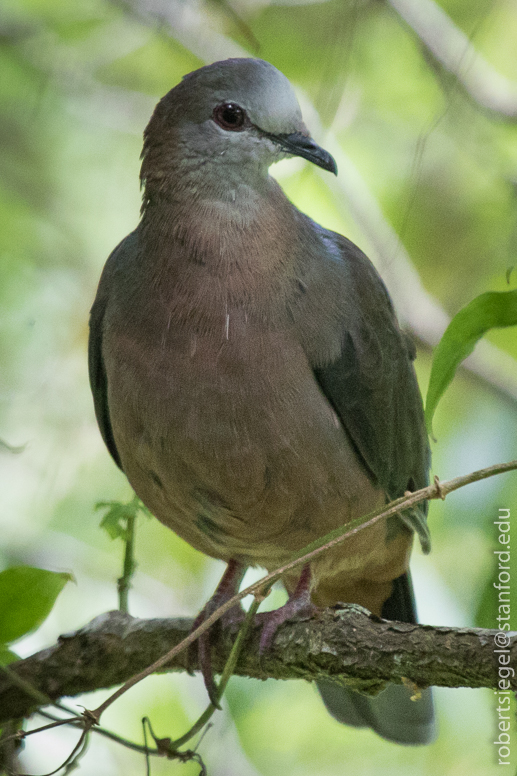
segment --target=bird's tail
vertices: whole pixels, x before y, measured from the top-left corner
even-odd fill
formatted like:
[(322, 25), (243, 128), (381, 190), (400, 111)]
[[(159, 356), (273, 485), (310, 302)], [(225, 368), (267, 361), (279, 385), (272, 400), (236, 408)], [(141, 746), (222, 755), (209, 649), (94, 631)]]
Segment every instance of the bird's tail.
[[(392, 684), (375, 697), (369, 697), (343, 687), (329, 679), (317, 681), (318, 688), (327, 709), (335, 719), (343, 723), (357, 727), (369, 727), (386, 739), (400, 744), (415, 745), (430, 743), (436, 737), (436, 731), (432, 693), (430, 688), (423, 690), (419, 699), (412, 702), (410, 693), (405, 686)], [(410, 576), (408, 572), (394, 580), (392, 594), (383, 606), (382, 613), (383, 618), (416, 624), (416, 611)]]

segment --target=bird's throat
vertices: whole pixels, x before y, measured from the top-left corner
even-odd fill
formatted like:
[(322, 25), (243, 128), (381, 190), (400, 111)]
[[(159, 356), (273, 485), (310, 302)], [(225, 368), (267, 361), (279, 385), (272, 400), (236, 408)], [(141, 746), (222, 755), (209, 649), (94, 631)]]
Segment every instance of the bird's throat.
[(164, 199), (148, 204), (143, 215), (141, 227), (146, 246), (153, 248), (146, 253), (153, 256), (159, 264), (172, 262), (177, 269), (194, 265), (205, 268), (208, 274), (229, 278), (233, 274), (237, 272), (257, 276), (274, 273), (274, 267), (281, 262), (285, 269), (286, 258), (292, 251), (292, 242), (289, 237), (292, 232), (296, 210), (273, 180), (272, 190), (275, 196), (265, 199), (262, 193), (243, 185), (234, 190), (226, 189), (223, 196), (195, 196), (195, 192), (180, 204), (171, 199)]

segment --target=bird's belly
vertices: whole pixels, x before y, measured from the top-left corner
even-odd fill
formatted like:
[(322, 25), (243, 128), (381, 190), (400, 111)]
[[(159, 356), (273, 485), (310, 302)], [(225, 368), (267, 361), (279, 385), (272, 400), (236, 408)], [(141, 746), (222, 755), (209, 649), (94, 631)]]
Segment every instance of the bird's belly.
[(124, 469), (134, 489), (155, 515), (194, 547), (221, 560), (235, 559), (272, 568), (314, 539), (377, 506), (381, 496), (368, 477), (337, 418), (319, 388), (302, 349), (284, 333), (273, 332), (257, 337), (227, 337), (172, 336), (157, 358), (156, 349), (134, 348), (134, 342), (118, 343), (108, 379), (113, 430)]

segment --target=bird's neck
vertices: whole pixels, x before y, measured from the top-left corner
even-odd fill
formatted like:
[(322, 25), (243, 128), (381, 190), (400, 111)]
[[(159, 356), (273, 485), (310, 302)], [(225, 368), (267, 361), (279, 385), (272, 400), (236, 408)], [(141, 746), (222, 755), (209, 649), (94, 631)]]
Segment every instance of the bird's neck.
[(179, 270), (193, 264), (202, 265), (210, 274), (227, 276), (236, 270), (249, 271), (255, 274), (271, 273), (279, 263), (287, 264), (293, 251), (292, 238), (297, 211), (274, 180), (268, 176), (261, 186), (252, 186), (238, 182), (227, 181), (216, 187), (203, 186), (202, 195), (195, 185), (169, 189), (165, 194), (145, 201), (140, 231), (149, 254), (158, 265), (165, 262)]

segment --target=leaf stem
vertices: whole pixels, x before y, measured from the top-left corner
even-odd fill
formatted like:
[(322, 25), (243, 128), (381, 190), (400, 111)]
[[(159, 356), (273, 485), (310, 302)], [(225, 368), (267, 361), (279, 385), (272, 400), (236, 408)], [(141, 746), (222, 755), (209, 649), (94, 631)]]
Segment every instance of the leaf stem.
[[(124, 555), (123, 572), (122, 576), (117, 580), (117, 585), (119, 600), (119, 610), (126, 613), (129, 613), (128, 601), (129, 591), (131, 587), (131, 581), (136, 567), (136, 563), (134, 559), (135, 533), (135, 524), (138, 510), (136, 504), (134, 509), (129, 510), (126, 519), (127, 526), (126, 531)], [(133, 502), (138, 501), (135, 495)]]

